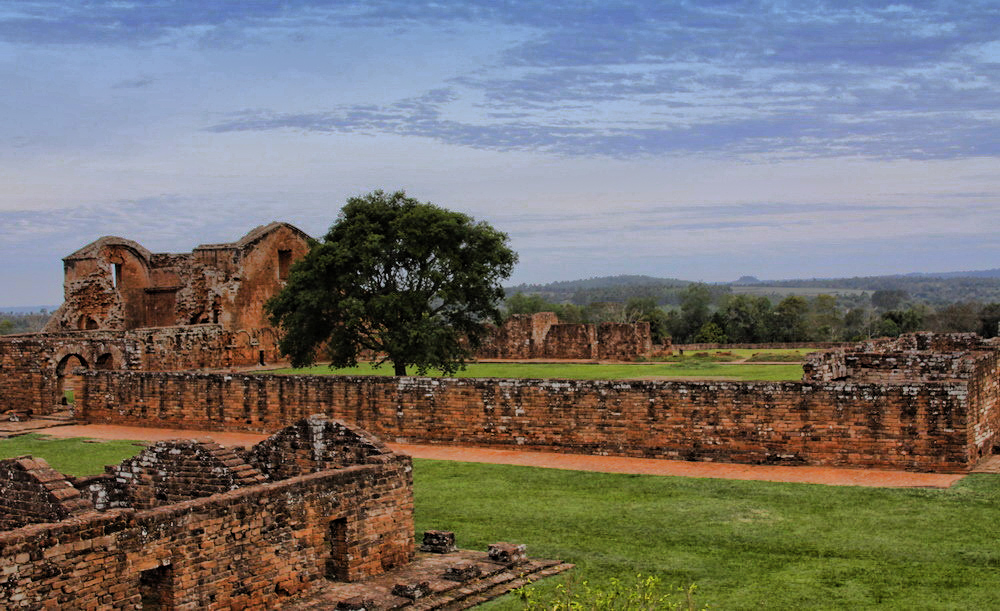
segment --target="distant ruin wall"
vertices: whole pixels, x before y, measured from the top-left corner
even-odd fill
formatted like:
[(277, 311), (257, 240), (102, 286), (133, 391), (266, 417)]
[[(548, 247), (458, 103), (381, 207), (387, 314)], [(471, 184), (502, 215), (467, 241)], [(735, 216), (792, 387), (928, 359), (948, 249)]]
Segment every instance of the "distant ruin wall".
[(996, 381), (969, 382), (871, 383), (592, 381), (410, 378), (87, 372), (85, 390), (77, 404), (84, 419), (91, 422), (204, 429), (273, 431), (309, 413), (321, 412), (369, 430), (384, 439), (416, 442), (518, 447), (551, 451), (730, 462), (856, 466), (949, 471), (960, 471), (991, 450), (997, 424)]
[(492, 327), (490, 336), (476, 354), (479, 359), (592, 359), (631, 361), (637, 357), (649, 354), (652, 349), (650, 323), (603, 323), (599, 325), (580, 323), (560, 323), (553, 312), (542, 312), (529, 315), (512, 315), (501, 327)]

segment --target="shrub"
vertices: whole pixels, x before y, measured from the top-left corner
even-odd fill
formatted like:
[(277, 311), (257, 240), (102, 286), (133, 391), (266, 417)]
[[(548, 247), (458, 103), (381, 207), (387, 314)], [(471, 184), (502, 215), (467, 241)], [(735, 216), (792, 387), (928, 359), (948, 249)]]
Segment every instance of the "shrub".
[(680, 586), (666, 592), (659, 577), (637, 574), (634, 583), (627, 583), (614, 577), (606, 587), (593, 586), (587, 581), (575, 582), (572, 578), (555, 586), (555, 592), (544, 594), (529, 585), (515, 590), (516, 595), (523, 602), (525, 611), (643, 611), (676, 610), (695, 611), (694, 593), (697, 586), (693, 584), (686, 588)]

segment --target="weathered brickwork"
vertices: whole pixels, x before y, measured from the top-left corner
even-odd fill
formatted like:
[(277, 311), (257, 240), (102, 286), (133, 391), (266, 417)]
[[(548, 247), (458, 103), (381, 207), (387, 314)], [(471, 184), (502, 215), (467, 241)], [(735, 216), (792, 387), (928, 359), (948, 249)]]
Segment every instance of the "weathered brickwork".
[(217, 323), (230, 332), (268, 327), (263, 310), (263, 303), (280, 289), (293, 261), (303, 256), (308, 249), (308, 236), (287, 223), (272, 223), (254, 229), (235, 243), (201, 245), (187, 254), (154, 254), (132, 241), (115, 237), (103, 237), (64, 258), (65, 282), (65, 300), (46, 326), (48, 332), (97, 329), (115, 330)]
[(597, 381), (462, 379), (87, 372), (80, 413), (89, 421), (137, 425), (191, 427), (218, 430), (275, 430), (316, 410), (371, 431), (382, 438), (416, 442), (506, 446), (555, 451), (734, 462), (862, 466), (951, 471), (964, 469), (993, 446), (970, 444), (971, 433), (995, 412), (995, 388), (971, 393), (967, 382), (871, 383)]
[(511, 316), (502, 326), (492, 328), (491, 335), (478, 352), (479, 358), (511, 359), (568, 359), (633, 360), (637, 357), (649, 354), (652, 349), (650, 325), (644, 322), (627, 324), (623, 323), (579, 324), (560, 323), (553, 312), (542, 312), (537, 314)]
[[(73, 372), (78, 367), (108, 370), (155, 371), (226, 368), (242, 363), (271, 362), (278, 360), (277, 350), (272, 341), (252, 343), (245, 332), (231, 333), (214, 324), (140, 329), (126, 331), (87, 331), (22, 335), (0, 338), (0, 409), (32, 412), (38, 414), (49, 413), (61, 400), (64, 390), (76, 390), (81, 384)], [(259, 329), (258, 334), (270, 333), (270, 329)], [(259, 348), (264, 345), (270, 346), (266, 351)]]
[[(212, 480), (212, 469), (192, 469), (197, 456), (215, 455), (209, 464), (228, 463), (229, 471), (259, 471), (254, 467), (205, 445), (194, 451), (191, 442), (174, 444), (180, 458), (170, 457), (170, 451), (148, 454), (138, 472), (123, 464), (117, 473), (132, 472), (141, 478), (159, 470), (174, 478), (177, 489), (188, 482), (194, 491), (185, 500), (161, 499), (148, 509), (121, 505), (99, 512), (90, 507), (69, 517), (53, 514), (47, 523), (28, 524), (0, 534), (0, 606), (7, 609), (136, 609), (151, 608), (204, 609), (270, 609), (326, 578), (352, 582), (407, 563), (413, 557), (412, 486), (410, 458), (389, 452), (368, 456), (365, 463), (314, 472), (311, 466), (288, 478), (260, 483), (261, 474), (234, 482), (238, 487), (221, 493), (202, 482)], [(312, 440), (351, 445), (368, 443), (351, 438), (349, 427), (330, 428), (345, 433), (332, 440), (314, 436)], [(105, 484), (135, 486), (106, 477), (75, 480), (84, 489)], [(69, 481), (49, 469), (48, 479), (76, 492)], [(0, 462), (0, 467), (22, 466), (27, 459)], [(286, 443), (298, 433), (285, 430)]]
[(7, 530), (34, 523), (59, 521), (92, 509), (91, 503), (59, 473), (54, 470), (43, 460), (26, 456), (13, 459), (0, 460), (0, 530)]

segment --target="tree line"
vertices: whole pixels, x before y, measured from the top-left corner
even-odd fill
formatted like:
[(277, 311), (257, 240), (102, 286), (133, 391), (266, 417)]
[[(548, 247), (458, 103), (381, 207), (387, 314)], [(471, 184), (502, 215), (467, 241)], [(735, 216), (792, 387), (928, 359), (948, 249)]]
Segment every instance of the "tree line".
[(16, 334), (23, 333), (35, 333), (41, 331), (44, 326), (50, 317), (50, 313), (43, 309), (41, 312), (23, 313), (4, 313), (0, 314), (0, 335)]
[(845, 299), (823, 293), (814, 297), (788, 296), (776, 301), (762, 296), (721, 292), (717, 286), (695, 283), (681, 289), (677, 306), (661, 306), (653, 297), (632, 297), (622, 301), (597, 301), (584, 305), (551, 302), (541, 295), (514, 294), (506, 299), (505, 308), (507, 315), (554, 311), (561, 322), (575, 323), (626, 322), (646, 321), (650, 323), (654, 343), (662, 343), (669, 337), (673, 343), (744, 343), (856, 341), (877, 337), (894, 337), (904, 333), (919, 331), (954, 332), (976, 332), (985, 337), (996, 337), (1000, 331), (1000, 302), (963, 301), (935, 307), (915, 301), (903, 290), (895, 289), (873, 292), (868, 305), (859, 305), (857, 298)]

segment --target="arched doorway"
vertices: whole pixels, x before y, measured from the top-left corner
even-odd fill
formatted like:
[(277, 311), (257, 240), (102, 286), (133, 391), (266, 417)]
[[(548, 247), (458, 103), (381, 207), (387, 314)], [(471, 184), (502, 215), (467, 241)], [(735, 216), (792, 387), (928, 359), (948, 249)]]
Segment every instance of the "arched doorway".
[(84, 358), (78, 354), (70, 354), (63, 357), (59, 362), (56, 369), (57, 381), (57, 394), (61, 403), (72, 404), (76, 398), (74, 393), (81, 390), (83, 386), (83, 377), (72, 373), (76, 368), (88, 368), (88, 364)]
[(110, 353), (105, 353), (98, 356), (95, 361), (95, 369), (100, 370), (110, 370), (114, 369), (114, 356)]

